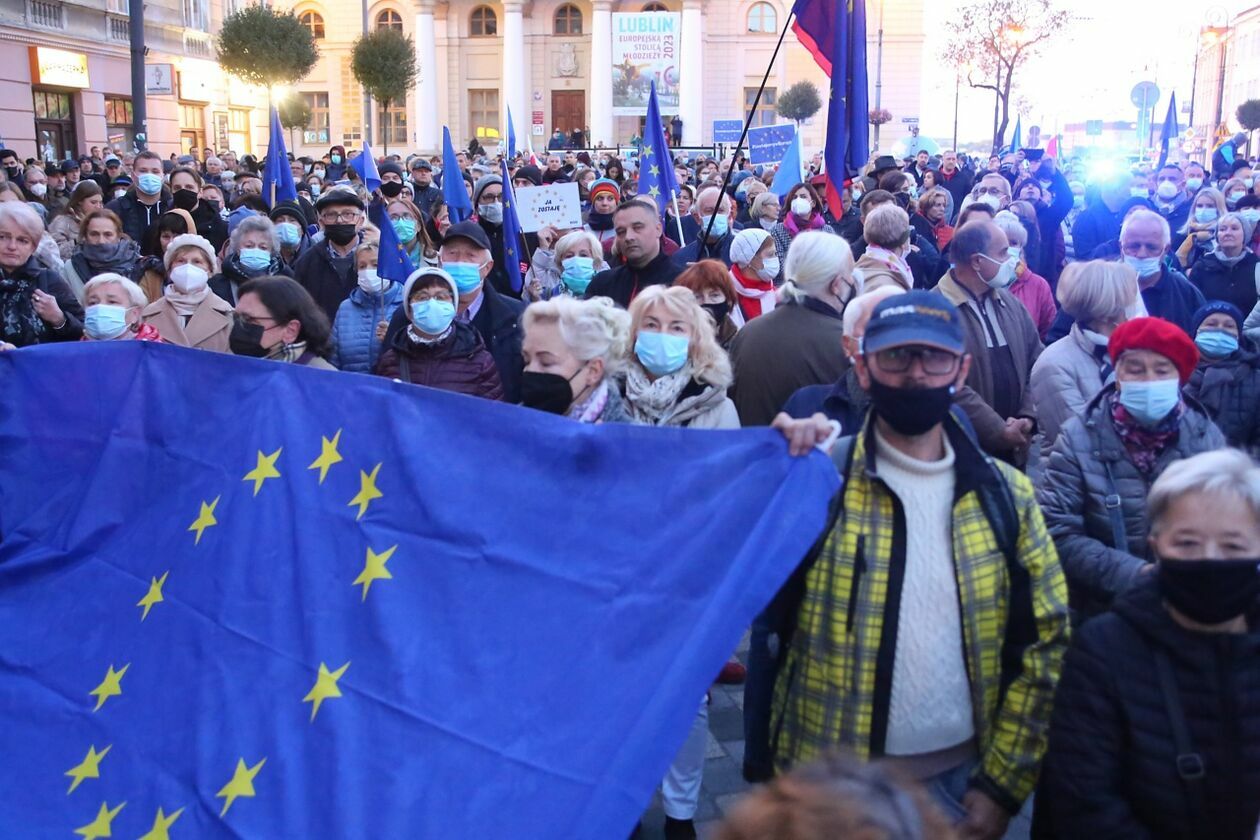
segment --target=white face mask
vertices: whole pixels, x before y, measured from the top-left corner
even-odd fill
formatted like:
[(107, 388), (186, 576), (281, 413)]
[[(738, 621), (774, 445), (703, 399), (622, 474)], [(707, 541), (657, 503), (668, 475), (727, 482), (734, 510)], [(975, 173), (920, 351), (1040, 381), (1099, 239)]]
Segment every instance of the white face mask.
[(209, 277), (208, 273), (199, 266), (189, 263), (173, 267), (170, 271), (170, 278), (176, 290), (184, 294), (195, 293), (206, 287)]
[(813, 208), (812, 202), (808, 198), (798, 197), (791, 201), (791, 210), (794, 215), (803, 218), (810, 216)]
[(778, 275), (781, 265), (779, 258), (775, 256), (763, 258), (763, 267), (757, 270), (757, 274), (763, 281), (772, 282)]
[(978, 198), (977, 200), (987, 205), (996, 211), (1000, 206), (1000, 198), (996, 195), (989, 193), (985, 193)]
[(1158, 185), (1156, 190), (1158, 197), (1164, 200), (1170, 200), (1179, 195), (1181, 191), (1174, 182), (1166, 181), (1161, 181)]
[(377, 269), (373, 268), (358, 271), (358, 284), (360, 289), (369, 294), (378, 294), (384, 290), (389, 283), (389, 279), (378, 276)]

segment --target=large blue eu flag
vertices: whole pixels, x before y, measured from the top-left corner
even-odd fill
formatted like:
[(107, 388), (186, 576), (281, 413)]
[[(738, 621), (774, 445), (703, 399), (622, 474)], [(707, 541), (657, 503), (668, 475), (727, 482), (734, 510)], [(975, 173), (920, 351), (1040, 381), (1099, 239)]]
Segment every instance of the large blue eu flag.
[(789, 458), (781, 436), (767, 429), (721, 432), (582, 425), (553, 415), (363, 376), (134, 341), (35, 346), (0, 355), (0, 679), (0, 836), (105, 838), (626, 838), (692, 723), (696, 703), (751, 620), (822, 530), (838, 477), (827, 457)]

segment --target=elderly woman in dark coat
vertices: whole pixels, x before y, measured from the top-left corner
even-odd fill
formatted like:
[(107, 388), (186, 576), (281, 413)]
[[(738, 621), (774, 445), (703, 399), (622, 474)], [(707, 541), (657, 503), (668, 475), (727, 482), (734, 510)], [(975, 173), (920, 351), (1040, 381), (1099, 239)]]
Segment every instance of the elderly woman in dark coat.
[(43, 268), (33, 255), (44, 233), (44, 226), (36, 212), (23, 202), (0, 202), (0, 350), (47, 342), (77, 340), (83, 335), (83, 308), (57, 272)]
[(1081, 416), (1069, 420), (1061, 431), (1036, 491), (1068, 581), (1071, 604), (1079, 619), (1099, 613), (1136, 581), (1149, 559), (1146, 496), (1153, 482), (1175, 461), (1225, 446), (1224, 437), (1197, 402), (1182, 397), (1181, 389), (1195, 370), (1199, 351), (1177, 325), (1159, 318), (1136, 318), (1121, 325), (1110, 335), (1108, 350), (1117, 378), (1089, 402)]
[(1120, 598), (1113, 611), (1085, 624), (1066, 657), (1056, 695), (1034, 818), (1034, 836), (1056, 838), (1212, 838), (1216, 840), (1251, 840), (1260, 817), (1260, 676), (1260, 470), (1243, 452), (1220, 449), (1171, 464), (1154, 484), (1146, 504), (1151, 518), (1150, 547), (1154, 565), (1144, 565), (1135, 585)]
[(1186, 393), (1202, 403), (1231, 446), (1246, 450), (1254, 456), (1260, 455), (1260, 355), (1253, 341), (1242, 334), (1243, 315), (1233, 304), (1220, 300), (1207, 303), (1196, 312), (1194, 317), (1195, 341), (1200, 353), (1200, 360), (1186, 387)]
[(406, 382), (496, 400), (504, 399), (503, 386), (493, 359), (476, 329), (468, 321), (454, 320), (459, 295), (455, 280), (443, 268), (423, 267), (412, 274), (404, 285), (401, 308), (405, 313), (410, 326), (397, 332), (377, 363), (374, 373)]

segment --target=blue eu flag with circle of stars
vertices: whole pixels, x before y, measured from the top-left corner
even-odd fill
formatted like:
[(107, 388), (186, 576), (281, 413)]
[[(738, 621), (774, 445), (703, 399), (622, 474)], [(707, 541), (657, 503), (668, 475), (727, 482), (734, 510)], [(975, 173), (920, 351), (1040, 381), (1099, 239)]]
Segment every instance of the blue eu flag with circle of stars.
[(518, 218), (515, 192), (505, 159), (500, 161), (503, 192), (502, 199), (504, 205), (503, 232), (505, 270), (512, 290), (519, 293), (523, 286), (522, 269), (522, 260), (528, 261), (528, 256), (524, 248), (520, 222)]
[(708, 431), (580, 424), (564, 417), (376, 378), (144, 342), (120, 341), (36, 346), (0, 354), (0, 728), (0, 836), (18, 838), (626, 838), (691, 726), (697, 704), (741, 634), (822, 531), (838, 475), (827, 457), (789, 458), (782, 436), (770, 430)]
[(677, 193), (678, 187), (672, 158), (667, 145), (654, 82), (652, 82), (646, 118), (643, 143), (639, 157), (639, 169), (637, 195), (641, 197), (649, 197), (657, 202), (663, 223), (666, 217), (666, 209)]
[(386, 200), (375, 197), (369, 205), (368, 210), (369, 221), (379, 229), (380, 233), (378, 245), (378, 275), (399, 283), (404, 284), (416, 267), (412, 262), (404, 247), (399, 241), (388, 214)]

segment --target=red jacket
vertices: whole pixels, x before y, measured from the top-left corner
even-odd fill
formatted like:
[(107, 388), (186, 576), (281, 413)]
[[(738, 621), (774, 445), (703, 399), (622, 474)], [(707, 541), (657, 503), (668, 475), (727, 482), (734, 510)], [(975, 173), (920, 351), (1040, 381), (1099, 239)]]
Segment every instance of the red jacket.
[[(503, 387), (493, 358), (487, 350), (477, 330), (468, 322), (456, 321), (451, 334), (441, 342), (431, 345), (418, 344), (410, 339), (406, 329), (395, 334), (390, 348), (382, 354), (376, 365), (374, 374), (421, 385), (501, 401), (504, 396)], [(404, 360), (408, 375), (403, 375)]]

